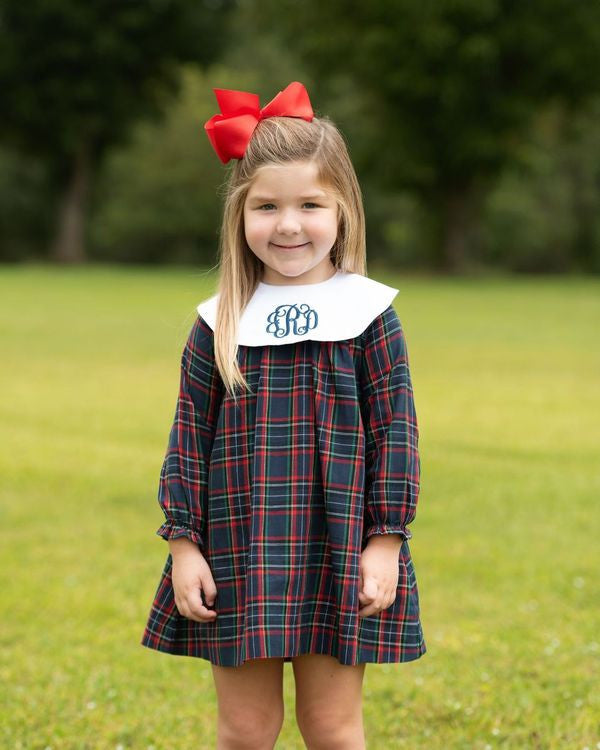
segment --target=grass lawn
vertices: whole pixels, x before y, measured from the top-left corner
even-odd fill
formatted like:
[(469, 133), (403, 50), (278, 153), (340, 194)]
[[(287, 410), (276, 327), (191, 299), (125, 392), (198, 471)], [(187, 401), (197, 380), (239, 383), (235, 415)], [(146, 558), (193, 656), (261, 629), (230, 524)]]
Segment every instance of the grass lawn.
[[(595, 750), (600, 742), (600, 281), (578, 277), (446, 279), (370, 271), (372, 277), (401, 289), (394, 302), (406, 333), (421, 439), (422, 487), (411, 547), (418, 582), (427, 652), (420, 660), (404, 664), (366, 665), (364, 711), (368, 748)], [(2, 625), (0, 629), (0, 746), (8, 748), (185, 750), (215, 747), (216, 703), (209, 661), (152, 652), (138, 643), (169, 547), (155, 533), (163, 518), (155, 496), (176, 398), (180, 354), (199, 302), (214, 292), (215, 275), (203, 269), (90, 267), (70, 269), (33, 265), (0, 268), (1, 422), (0, 509), (3, 533), (0, 551)], [(286, 715), (277, 750), (305, 747), (295, 723), (292, 667), (284, 667)]]

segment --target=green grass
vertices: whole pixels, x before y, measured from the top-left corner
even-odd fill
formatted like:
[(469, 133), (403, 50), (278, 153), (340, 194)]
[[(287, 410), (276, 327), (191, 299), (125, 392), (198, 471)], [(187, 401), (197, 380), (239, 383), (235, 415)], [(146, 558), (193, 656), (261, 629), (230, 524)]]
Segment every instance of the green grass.
[[(413, 663), (367, 666), (363, 690), (368, 748), (487, 749), (497, 748), (570, 749), (600, 748), (600, 512), (600, 281), (574, 277), (447, 279), (370, 272), (374, 278), (400, 288), (395, 304), (406, 333), (421, 436), (422, 488), (411, 546), (419, 587), (427, 654)], [(204, 660), (160, 654), (138, 645), (168, 548), (155, 532), (162, 520), (155, 493), (175, 403), (180, 353), (199, 302), (213, 292), (215, 277), (204, 270), (95, 267), (76, 269), (30, 266), (0, 268), (1, 418), (0, 490), (3, 539), (0, 550), (2, 624), (0, 630), (0, 746), (8, 748), (133, 748), (161, 750), (214, 747), (216, 707), (210, 664)], [(286, 717), (277, 750), (304, 748), (294, 717), (294, 678), (289, 663), (285, 668)]]

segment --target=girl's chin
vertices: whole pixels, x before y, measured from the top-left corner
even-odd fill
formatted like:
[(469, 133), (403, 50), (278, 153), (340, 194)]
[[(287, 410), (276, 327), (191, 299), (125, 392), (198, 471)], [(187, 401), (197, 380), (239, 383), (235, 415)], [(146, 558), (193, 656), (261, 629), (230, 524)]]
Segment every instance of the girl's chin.
[(311, 256), (304, 251), (283, 251), (271, 255), (271, 261), (270, 265), (275, 269), (287, 274), (293, 275), (307, 270), (307, 266), (311, 266)]
[(283, 263), (279, 262), (270, 264), (271, 268), (271, 274), (277, 276), (282, 280), (284, 279), (290, 282), (294, 282), (297, 278), (305, 276), (311, 269), (309, 264), (303, 262), (293, 263), (295, 262)]

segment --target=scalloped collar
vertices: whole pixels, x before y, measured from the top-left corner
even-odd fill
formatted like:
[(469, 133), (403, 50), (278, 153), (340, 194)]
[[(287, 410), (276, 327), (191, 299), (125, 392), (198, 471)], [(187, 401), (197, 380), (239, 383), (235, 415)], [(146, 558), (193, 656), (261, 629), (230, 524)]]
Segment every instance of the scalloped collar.
[[(359, 274), (338, 270), (327, 281), (309, 284), (273, 285), (261, 281), (240, 317), (237, 344), (249, 346), (280, 345), (306, 340), (327, 341), (345, 340), (360, 335), (376, 317), (389, 306), (399, 290)], [(197, 305), (198, 312), (214, 332), (216, 322), (218, 293)]]

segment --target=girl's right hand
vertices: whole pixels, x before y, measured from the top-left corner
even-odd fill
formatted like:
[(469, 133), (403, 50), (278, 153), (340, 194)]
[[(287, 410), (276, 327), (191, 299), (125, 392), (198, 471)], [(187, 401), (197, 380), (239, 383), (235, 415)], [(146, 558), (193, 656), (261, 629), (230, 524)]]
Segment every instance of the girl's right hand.
[(216, 611), (208, 609), (204, 604), (201, 597), (201, 590), (204, 594), (204, 599), (209, 606), (213, 605), (217, 592), (214, 580), (208, 564), (197, 545), (186, 537), (168, 541), (173, 561), (171, 575), (177, 609), (182, 616), (200, 622), (213, 622), (217, 616)]

